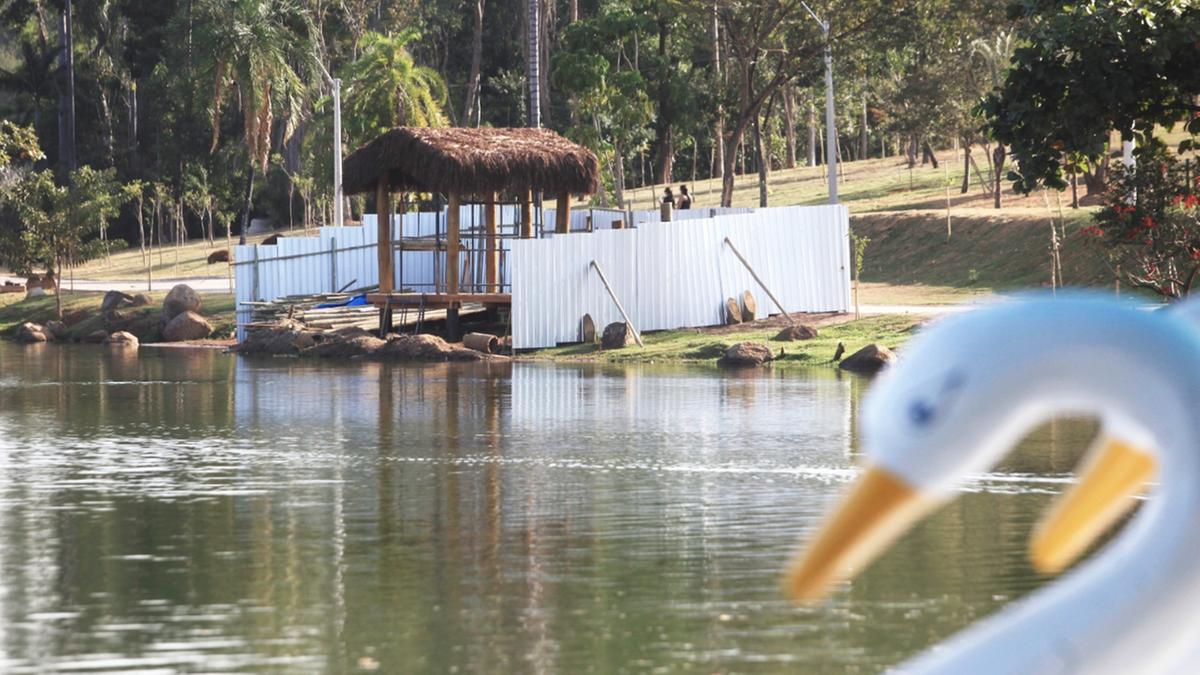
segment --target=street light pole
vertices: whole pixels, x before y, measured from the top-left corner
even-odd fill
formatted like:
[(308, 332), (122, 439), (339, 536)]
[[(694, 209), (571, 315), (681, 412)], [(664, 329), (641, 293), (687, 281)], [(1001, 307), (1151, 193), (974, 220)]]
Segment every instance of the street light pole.
[(333, 170), (334, 192), (334, 225), (340, 227), (344, 225), (344, 201), (342, 177), (342, 152), (341, 113), (341, 79), (332, 77), (319, 58), (314, 55), (314, 59), (319, 67), (326, 81), (331, 87), (334, 111), (333, 149), (334, 163)]
[(833, 73), (833, 67), (829, 23), (820, 19), (807, 3), (802, 1), (803, 7), (821, 27), (824, 41), (824, 53), (826, 96), (826, 109), (825, 113), (826, 133), (826, 160), (828, 180), (829, 204), (838, 204), (836, 122), (834, 96)]

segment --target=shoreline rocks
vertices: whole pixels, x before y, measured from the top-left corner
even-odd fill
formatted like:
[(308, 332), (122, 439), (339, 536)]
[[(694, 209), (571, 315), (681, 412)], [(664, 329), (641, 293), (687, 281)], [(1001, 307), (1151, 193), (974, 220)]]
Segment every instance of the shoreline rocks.
[(14, 339), (18, 342), (28, 344), (49, 342), (53, 340), (53, 334), (47, 332), (42, 325), (26, 322), (19, 325), (14, 334)]
[(162, 332), (163, 339), (169, 342), (174, 342), (204, 339), (212, 333), (212, 325), (203, 317), (194, 311), (185, 311), (175, 316), (163, 327)]
[(139, 348), (139, 339), (131, 333), (124, 331), (117, 331), (107, 336), (103, 341), (104, 345), (115, 347), (124, 347)]
[(766, 365), (774, 360), (774, 355), (770, 348), (763, 344), (751, 342), (741, 342), (730, 346), (717, 362), (717, 366), (726, 368), (749, 367), (756, 367)]
[(386, 340), (380, 339), (370, 332), (360, 328), (351, 328), (327, 333), (308, 330), (299, 322), (288, 320), (275, 326), (255, 329), (248, 332), (245, 340), (233, 348), (235, 352), (246, 355), (292, 356), (306, 358), (369, 358), (375, 360), (406, 362), (430, 362), (502, 360), (508, 357), (480, 352), (457, 344), (448, 343), (438, 336), (426, 334), (412, 335), (392, 335)]
[(202, 300), (198, 293), (186, 284), (177, 284), (168, 293), (163, 302), (162, 315), (162, 322), (164, 326), (178, 315), (188, 311), (199, 314), (203, 306)]
[(883, 345), (872, 343), (848, 356), (839, 363), (839, 368), (852, 372), (872, 374), (876, 373), (897, 360), (895, 353)]

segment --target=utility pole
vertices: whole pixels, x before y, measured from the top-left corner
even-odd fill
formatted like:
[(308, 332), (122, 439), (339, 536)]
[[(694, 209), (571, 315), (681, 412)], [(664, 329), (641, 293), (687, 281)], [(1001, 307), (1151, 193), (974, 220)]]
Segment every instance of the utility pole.
[(344, 224), (344, 203), (342, 173), (342, 163), (341, 102), (341, 86), (342, 82), (340, 78), (333, 78), (320, 59), (313, 55), (326, 81), (331, 87), (334, 111), (333, 150), (334, 161), (333, 170), (334, 192), (334, 225), (341, 228)]
[(807, 3), (802, 1), (801, 3), (813, 19), (821, 26), (824, 42), (825, 81), (826, 87), (826, 156), (827, 172), (829, 184), (829, 204), (838, 204), (836, 131), (832, 57), (829, 22), (820, 19)]

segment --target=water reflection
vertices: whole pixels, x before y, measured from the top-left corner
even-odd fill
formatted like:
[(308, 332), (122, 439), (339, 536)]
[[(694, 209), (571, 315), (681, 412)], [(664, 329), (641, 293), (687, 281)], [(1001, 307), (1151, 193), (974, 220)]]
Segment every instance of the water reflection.
[(776, 575), (799, 533), (810, 530), (842, 484), (855, 474), (853, 416), (865, 382), (829, 371), (723, 377), (706, 370), (545, 366), (538, 364), (402, 367), (388, 364), (236, 359), (212, 351), (143, 349), (139, 352), (0, 345), (0, 571), (4, 586), (0, 622), (3, 670), (100, 669), (348, 671), (378, 663), (383, 672), (644, 672), (659, 669), (753, 672), (873, 670), (918, 650), (1040, 583), (1021, 558), (1029, 525), (1092, 432), (1088, 424), (1061, 422), (1039, 431), (998, 471), (970, 485), (967, 494), (919, 529), (827, 606), (798, 610), (780, 600)]

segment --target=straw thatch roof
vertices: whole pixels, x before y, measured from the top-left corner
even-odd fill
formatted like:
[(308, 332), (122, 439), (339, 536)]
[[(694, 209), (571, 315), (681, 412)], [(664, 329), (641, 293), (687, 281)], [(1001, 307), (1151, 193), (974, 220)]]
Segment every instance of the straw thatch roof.
[(343, 186), (346, 194), (373, 192), (381, 176), (386, 174), (391, 191), (409, 191), (478, 194), (493, 192), (519, 193), (527, 189), (549, 193), (593, 194), (599, 184), (599, 163), (593, 152), (549, 130), (528, 128), (433, 128), (399, 127), (386, 132), (346, 157), (343, 164)]

